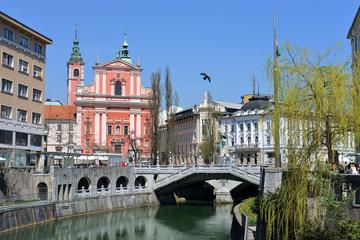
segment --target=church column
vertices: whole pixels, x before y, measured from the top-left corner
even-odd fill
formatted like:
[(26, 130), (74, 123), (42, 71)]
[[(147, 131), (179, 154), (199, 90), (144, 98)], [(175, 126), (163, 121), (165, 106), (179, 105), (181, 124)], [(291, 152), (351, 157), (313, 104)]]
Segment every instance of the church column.
[(134, 79), (133, 74), (130, 74), (130, 95), (133, 96), (134, 94)]
[(136, 95), (140, 95), (140, 90), (141, 80), (139, 75), (137, 75), (136, 88)]
[(106, 126), (106, 112), (103, 112), (102, 115), (102, 138), (101, 145), (104, 146), (106, 145), (106, 139), (107, 135)]
[(110, 84), (111, 86), (110, 87), (111, 91), (110, 95), (114, 95), (114, 86), (115, 82), (111, 82)]
[(77, 146), (81, 146), (81, 136), (82, 120), (82, 114), (83, 113), (79, 112), (79, 108), (77, 111), (76, 118), (76, 137), (75, 135), (76, 141), (75, 139), (76, 143)]
[(135, 126), (134, 117), (134, 113), (130, 113), (130, 133), (131, 135), (134, 131), (134, 124)]
[(96, 94), (99, 94), (100, 92), (100, 85), (99, 72), (95, 72), (95, 82), (96, 86), (95, 90)]
[(102, 94), (106, 94), (106, 72), (103, 72), (102, 75)]
[(126, 88), (125, 82), (126, 81), (122, 82), (121, 87), (122, 85), (121, 94), (122, 96), (126, 96), (126, 90), (125, 86)]
[(136, 115), (136, 136), (138, 139), (136, 143), (138, 144), (136, 145), (140, 145), (140, 140), (139, 140), (141, 136), (141, 115), (142, 114), (138, 113)]
[(99, 118), (99, 114), (97, 111), (95, 114), (95, 118), (94, 122), (95, 126), (95, 144), (99, 145), (99, 129), (100, 131), (99, 126), (100, 128), (99, 124), (100, 126), (99, 122), (100, 124)]

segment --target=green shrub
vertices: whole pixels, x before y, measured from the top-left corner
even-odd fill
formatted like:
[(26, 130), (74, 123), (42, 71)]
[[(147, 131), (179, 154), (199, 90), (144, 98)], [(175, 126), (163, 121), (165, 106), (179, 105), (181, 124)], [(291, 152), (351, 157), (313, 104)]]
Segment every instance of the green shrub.
[(248, 225), (251, 226), (256, 225), (257, 218), (256, 209), (256, 198), (252, 197), (254, 198), (249, 198), (245, 200), (241, 203), (239, 208), (239, 212), (247, 216), (248, 218)]

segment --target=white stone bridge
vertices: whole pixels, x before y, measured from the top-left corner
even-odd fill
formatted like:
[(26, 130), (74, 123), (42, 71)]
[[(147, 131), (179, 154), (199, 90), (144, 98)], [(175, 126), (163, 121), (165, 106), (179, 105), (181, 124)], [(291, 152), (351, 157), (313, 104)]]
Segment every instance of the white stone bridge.
[(156, 194), (172, 194), (177, 189), (199, 182), (205, 182), (205, 181), (214, 187), (214, 192), (217, 198), (221, 195), (228, 195), (230, 198), (230, 191), (240, 184), (247, 183), (256, 186), (260, 185), (260, 173), (261, 165), (241, 165), (237, 166), (233, 165), (201, 165), (195, 166), (137, 166), (133, 168), (136, 175), (156, 175), (152, 187)]

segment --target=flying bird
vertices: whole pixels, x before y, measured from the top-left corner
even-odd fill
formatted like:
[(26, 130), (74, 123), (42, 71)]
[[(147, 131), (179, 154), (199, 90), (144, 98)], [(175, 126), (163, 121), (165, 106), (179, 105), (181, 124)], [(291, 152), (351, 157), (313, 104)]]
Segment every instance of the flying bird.
[(206, 80), (204, 81), (208, 80), (210, 84), (211, 80), (211, 79), (209, 75), (205, 73), (200, 73), (201, 76), (203, 76), (203, 80)]

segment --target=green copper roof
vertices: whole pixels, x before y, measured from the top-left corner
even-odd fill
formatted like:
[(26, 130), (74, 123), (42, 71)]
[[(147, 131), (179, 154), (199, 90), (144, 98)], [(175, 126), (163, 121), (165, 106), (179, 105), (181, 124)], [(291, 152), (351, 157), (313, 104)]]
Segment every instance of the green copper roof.
[(121, 54), (121, 58), (122, 60), (131, 64), (132, 64), (132, 62), (131, 58), (129, 54), (128, 47), (127, 38), (126, 40), (127, 35), (128, 34), (124, 33), (124, 42), (122, 46)]
[(77, 29), (75, 32), (75, 38), (73, 42), (72, 52), (70, 58), (67, 64), (76, 63), (84, 64), (83, 59), (82, 59), (79, 47), (79, 42), (77, 38)]

